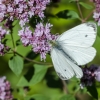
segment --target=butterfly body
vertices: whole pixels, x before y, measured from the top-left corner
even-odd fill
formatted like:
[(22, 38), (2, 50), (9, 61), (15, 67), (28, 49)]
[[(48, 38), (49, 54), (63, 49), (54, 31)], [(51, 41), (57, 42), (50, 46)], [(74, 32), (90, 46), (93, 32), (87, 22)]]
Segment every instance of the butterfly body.
[(76, 78), (81, 78), (83, 75), (82, 69), (77, 65), (84, 65), (91, 61), (92, 61), (96, 54), (96, 50), (92, 46), (95, 40), (96, 36), (96, 24), (92, 23), (85, 23), (80, 25), (79, 25), (65, 32), (57, 38), (58, 39), (54, 42), (51, 52), (51, 56), (54, 66), (55, 69), (58, 75), (62, 80), (66, 80), (72, 78), (74, 76), (78, 77)]
[[(60, 41), (55, 41), (55, 45), (54, 48), (60, 50), (60, 53), (61, 51), (63, 55), (67, 57), (65, 58), (69, 58), (69, 61), (70, 59), (73, 63), (77, 64), (78, 63), (74, 61), (76, 60), (72, 60), (74, 59), (68, 55), (64, 50), (62, 46), (59, 42)], [(66, 48), (67, 48), (67, 47), (66, 46)]]

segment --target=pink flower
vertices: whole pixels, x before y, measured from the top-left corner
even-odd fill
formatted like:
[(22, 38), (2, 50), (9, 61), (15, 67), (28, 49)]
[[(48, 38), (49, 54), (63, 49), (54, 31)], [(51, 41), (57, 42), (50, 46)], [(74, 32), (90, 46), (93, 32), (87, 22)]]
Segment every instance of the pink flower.
[(13, 97), (10, 91), (10, 85), (9, 81), (7, 81), (5, 76), (4, 76), (0, 78), (0, 100), (12, 100), (13, 98)]
[(30, 18), (35, 15), (40, 17), (42, 19), (44, 16), (44, 12), (42, 12), (46, 9), (46, 5), (51, 2), (49, 1), (51, 0), (4, 0), (0, 1), (0, 16), (1, 14), (0, 19), (0, 21), (2, 21), (8, 18), (9, 19), (13, 21), (15, 19), (22, 21), (20, 23), (21, 27), (23, 27), (28, 21), (29, 23), (29, 18)]
[(100, 67), (98, 67), (98, 68), (95, 72), (95, 79), (100, 82)]
[(56, 39), (57, 38), (56, 34), (55, 36), (51, 34), (50, 30), (52, 26), (50, 23), (46, 23), (46, 25), (41, 24), (43, 23), (38, 23), (36, 26), (36, 28), (34, 32), (33, 38), (33, 42), (32, 40), (30, 44), (32, 45), (33, 49), (32, 50), (37, 53), (40, 53), (41, 59), (41, 60), (44, 59), (45, 60), (46, 59), (46, 55), (49, 51), (50, 53), (51, 48), (51, 44), (49, 42)]
[(32, 31), (28, 28), (30, 27), (25, 27), (27, 28), (22, 28), (24, 29), (20, 30), (18, 35), (21, 37), (21, 40), (25, 47), (26, 46), (30, 44), (30, 40), (32, 37)]
[(95, 10), (93, 16), (93, 17), (95, 20), (96, 22), (97, 20), (99, 27), (100, 25), (100, 0), (89, 0), (95, 3)]
[(28, 45), (32, 46), (32, 50), (36, 53), (40, 53), (41, 59), (42, 61), (44, 59), (45, 61), (46, 57), (46, 55), (49, 51), (50, 53), (51, 47), (50, 41), (52, 41), (56, 40), (57, 36), (58, 35), (52, 35), (50, 31), (50, 30), (52, 26), (50, 23), (46, 23), (46, 25), (43, 25), (43, 23), (38, 23), (36, 26), (36, 27), (35, 29), (33, 34), (32, 31), (30, 31), (29, 27), (24, 28), (21, 30), (20, 30), (18, 35), (21, 37), (21, 40), (24, 46), (28, 46)]

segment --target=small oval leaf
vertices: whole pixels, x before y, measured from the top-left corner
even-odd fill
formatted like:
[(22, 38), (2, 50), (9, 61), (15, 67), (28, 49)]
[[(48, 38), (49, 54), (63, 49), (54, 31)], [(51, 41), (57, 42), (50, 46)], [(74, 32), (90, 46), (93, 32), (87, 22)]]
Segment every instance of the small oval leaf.
[(35, 70), (35, 72), (32, 78), (29, 83), (31, 84), (29, 85), (34, 85), (41, 81), (44, 77), (47, 71), (48, 66), (47, 68), (47, 66), (39, 65), (35, 64), (34, 66)]
[(17, 56), (13, 56), (12, 59), (9, 60), (9, 66), (10, 68), (17, 76), (20, 75), (23, 69), (23, 59), (21, 57)]
[(86, 3), (80, 2), (79, 3), (80, 5), (87, 9), (93, 9), (93, 6), (90, 5)]
[(60, 11), (60, 12), (56, 14), (57, 17), (65, 19), (77, 19), (75, 18), (81, 19), (78, 14), (77, 12), (70, 10), (62, 10), (64, 11)]

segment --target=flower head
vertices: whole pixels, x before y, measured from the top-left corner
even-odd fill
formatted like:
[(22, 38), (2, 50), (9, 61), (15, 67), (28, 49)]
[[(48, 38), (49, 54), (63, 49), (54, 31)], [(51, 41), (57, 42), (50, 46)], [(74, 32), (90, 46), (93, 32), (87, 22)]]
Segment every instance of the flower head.
[(22, 28), (25, 24), (25, 23), (29, 22), (29, 18), (33, 17), (31, 16), (37, 15), (42, 19), (44, 16), (44, 12), (42, 12), (46, 9), (46, 5), (51, 2), (49, 1), (51, 0), (0, 0), (0, 22), (6, 19), (12, 20), (12, 22), (15, 18), (16, 19), (21, 21), (19, 22)]
[(100, 0), (89, 0), (95, 3), (95, 8), (94, 12), (93, 17), (95, 20), (96, 22), (97, 20), (99, 27), (100, 25)]
[(43, 23), (38, 23), (36, 26), (35, 31), (34, 29), (34, 33), (32, 33), (32, 32), (29, 28), (29, 27), (24, 28), (21, 30), (20, 30), (18, 35), (21, 37), (21, 40), (25, 47), (26, 46), (31, 45), (32, 46), (32, 50), (36, 53), (40, 53), (41, 57), (41, 61), (43, 58), (45, 61), (46, 57), (46, 55), (49, 51), (50, 53), (51, 48), (51, 44), (49, 42), (53, 40), (56, 40), (57, 36), (58, 35), (52, 35), (50, 31), (50, 30), (52, 26), (50, 23), (46, 23), (44, 26)]
[(38, 23), (36, 26), (36, 27), (33, 37), (33, 42), (32, 40), (31, 44), (33, 48), (32, 50), (37, 53), (40, 53), (41, 57), (41, 61), (43, 58), (45, 61), (46, 57), (46, 55), (49, 51), (50, 53), (51, 47), (51, 46), (49, 42), (56, 39), (58, 37), (56, 35), (52, 35), (50, 31), (50, 30), (52, 26), (50, 23), (46, 23), (46, 25), (41, 24), (43, 23)]
[(83, 71), (83, 77), (81, 79), (81, 88), (83, 88), (85, 86), (92, 86), (92, 85), (95, 80), (95, 71), (99, 68), (95, 65), (91, 65), (90, 67), (86, 67), (82, 69)]
[(28, 28), (30, 27), (24, 27), (26, 28), (22, 28), (22, 30), (20, 30), (18, 35), (21, 37), (21, 40), (25, 47), (26, 46), (30, 44), (30, 40), (32, 37), (32, 31)]
[(2, 41), (5, 36), (5, 35), (9, 33), (10, 32), (0, 26), (0, 54), (1, 56), (5, 54), (5, 53), (9, 51), (9, 47), (5, 45), (4, 45)]
[(4, 38), (7, 33), (8, 35), (8, 31), (4, 29), (0, 26), (0, 42), (2, 38)]
[(3, 77), (1, 77), (0, 80), (0, 100), (12, 100), (13, 98), (13, 97), (10, 90), (10, 85), (9, 81), (7, 81), (5, 76)]
[(95, 72), (95, 79), (100, 82), (100, 67), (98, 67), (98, 68)]

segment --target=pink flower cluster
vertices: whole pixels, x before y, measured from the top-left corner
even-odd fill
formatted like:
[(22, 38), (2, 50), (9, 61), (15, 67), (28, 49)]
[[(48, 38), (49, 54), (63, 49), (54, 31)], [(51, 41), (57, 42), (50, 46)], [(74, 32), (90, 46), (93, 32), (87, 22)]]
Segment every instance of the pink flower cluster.
[(9, 81), (7, 81), (5, 76), (3, 77), (1, 77), (0, 80), (0, 100), (12, 100), (13, 98), (13, 97), (10, 90), (10, 85)]
[(56, 39), (58, 37), (56, 35), (52, 35), (50, 32), (50, 28), (53, 26), (49, 23), (48, 22), (45, 26), (41, 23), (40, 23), (36, 25), (36, 27), (33, 38), (34, 38), (31, 44), (33, 48), (33, 51), (37, 53), (40, 53), (41, 55), (41, 60), (44, 59), (46, 59), (46, 53), (47, 53), (51, 50), (51, 46), (49, 42)]
[(100, 82), (100, 65), (95, 72), (95, 79)]
[(83, 72), (83, 77), (81, 79), (81, 85), (80, 83), (81, 88), (85, 87), (86, 86), (92, 86), (92, 85), (95, 81), (95, 79), (100, 82), (100, 66), (94, 65), (90, 65), (89, 67), (85, 66), (86, 67), (82, 68)]
[(58, 37), (56, 35), (52, 35), (50, 31), (50, 30), (52, 26), (50, 23), (46, 23), (46, 25), (41, 24), (43, 23), (38, 23), (36, 26), (36, 28), (33, 34), (32, 35), (32, 31), (29, 30), (29, 27), (24, 28), (26, 29), (23, 28), (23, 29), (19, 31), (19, 35), (21, 38), (22, 43), (26, 46), (29, 45), (33, 46), (32, 47), (32, 50), (36, 53), (40, 53), (41, 57), (41, 61), (43, 58), (45, 61), (46, 57), (46, 54), (51, 50), (51, 46), (50, 41), (54, 40)]
[(5, 54), (8, 49), (9, 51), (9, 48), (2, 43), (2, 39), (6, 36), (5, 35), (9, 33), (9, 31), (7, 31), (0, 26), (0, 55), (4, 55)]
[(15, 19), (17, 19), (21, 21), (19, 22), (22, 28), (25, 24), (25, 23), (29, 22), (29, 18), (30, 18), (35, 15), (37, 15), (42, 19), (44, 16), (44, 12), (42, 12), (46, 9), (46, 5), (51, 2), (49, 1), (51, 0), (0, 0), (0, 22), (8, 18), (13, 21)]
[(97, 20), (99, 27), (100, 25), (100, 0), (89, 0), (95, 3), (95, 9), (93, 17), (95, 20), (96, 22)]
[(23, 27), (21, 31), (20, 29), (18, 36), (19, 35), (24, 46), (25, 46), (29, 45), (32, 38), (32, 31), (28, 28), (30, 27), (24, 27), (24, 29)]

